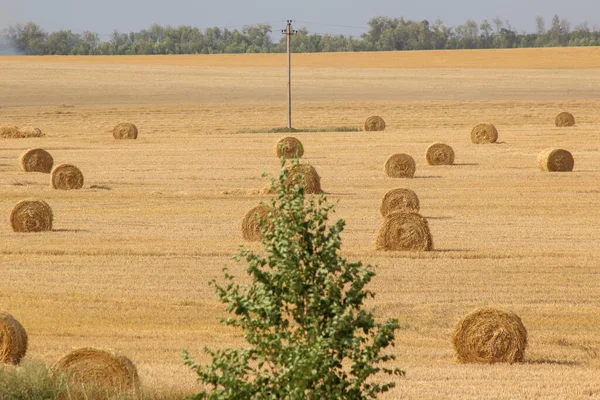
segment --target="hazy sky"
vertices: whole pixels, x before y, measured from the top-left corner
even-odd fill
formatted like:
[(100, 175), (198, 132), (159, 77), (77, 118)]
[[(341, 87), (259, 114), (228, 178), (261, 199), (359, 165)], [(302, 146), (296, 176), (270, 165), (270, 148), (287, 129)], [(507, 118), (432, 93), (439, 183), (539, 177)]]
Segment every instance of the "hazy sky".
[(358, 36), (366, 30), (368, 20), (375, 16), (403, 17), (407, 19), (433, 21), (439, 17), (448, 26), (460, 24), (470, 18), (479, 22), (486, 18), (490, 20), (497, 16), (509, 21), (519, 31), (535, 31), (535, 16), (540, 15), (544, 17), (548, 26), (554, 14), (570, 21), (572, 27), (587, 20), (590, 26), (600, 25), (600, 5), (598, 0), (409, 0), (369, 0), (357, 2), (337, 0), (211, 0), (40, 0), (0, 0), (0, 30), (14, 24), (32, 21), (40, 25), (47, 31), (67, 29), (77, 32), (88, 30), (98, 33), (109, 33), (116, 29), (122, 32), (137, 31), (148, 27), (154, 23), (165, 25), (190, 25), (202, 28), (216, 26), (234, 29), (245, 25), (270, 22), (275, 30), (283, 27), (285, 19), (297, 20), (296, 27), (305, 26), (313, 33), (340, 33)]

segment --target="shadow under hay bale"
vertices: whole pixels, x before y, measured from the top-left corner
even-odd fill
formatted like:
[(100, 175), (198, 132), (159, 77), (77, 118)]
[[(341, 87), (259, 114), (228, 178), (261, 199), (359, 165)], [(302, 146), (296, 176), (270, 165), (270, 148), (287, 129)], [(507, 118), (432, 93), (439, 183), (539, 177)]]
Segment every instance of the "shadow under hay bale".
[(264, 205), (260, 205), (253, 208), (246, 213), (242, 221), (241, 228), (244, 239), (250, 241), (260, 241), (263, 237), (263, 230), (261, 226), (261, 221), (267, 221), (270, 210), (270, 208)]
[(432, 166), (441, 165), (454, 165), (455, 154), (453, 149), (449, 145), (442, 143), (434, 143), (429, 146), (426, 151), (425, 158), (427, 163)]
[(388, 191), (382, 200), (380, 211), (383, 217), (386, 217), (390, 213), (399, 211), (410, 212), (418, 212), (420, 207), (419, 199), (417, 195), (413, 190), (404, 188), (398, 188)]
[(471, 131), (471, 139), (472, 143), (477, 144), (482, 144), (495, 143), (498, 139), (498, 132), (495, 126), (491, 124), (487, 123), (481, 123), (474, 126)]
[(52, 169), (54, 162), (53, 158), (50, 153), (45, 150), (40, 148), (30, 149), (23, 153), (20, 157), (19, 162), (21, 170), (25, 172), (35, 172), (50, 173)]
[(458, 360), (463, 363), (513, 363), (523, 361), (525, 349), (527, 345), (527, 331), (520, 318), (514, 313), (491, 308), (481, 308), (470, 313), (458, 322), (452, 334), (452, 341)]
[(574, 159), (572, 155), (568, 150), (561, 149), (548, 148), (539, 153), (537, 158), (538, 166), (542, 171), (551, 172), (569, 172), (573, 170), (574, 166)]
[(369, 117), (365, 120), (364, 126), (364, 130), (367, 131), (384, 131), (386, 126), (385, 121), (379, 116), (374, 115)]
[(17, 126), (4, 125), (0, 127), (0, 137), (10, 139), (24, 138), (37, 137), (43, 137), (44, 135), (40, 129), (31, 127), (18, 128)]
[(276, 143), (274, 148), (276, 156), (279, 158), (284, 157), (287, 159), (294, 158), (301, 158), (304, 153), (303, 145), (298, 139), (294, 137), (289, 136), (282, 138)]
[(92, 348), (81, 348), (69, 352), (53, 364), (50, 369), (52, 378), (56, 379), (60, 376), (65, 376), (70, 387), (75, 388), (79, 388), (88, 386), (94, 388), (104, 388), (120, 392), (135, 391), (139, 390), (140, 381), (136, 367), (127, 357), (117, 355), (109, 351)]
[(10, 226), (14, 232), (39, 232), (52, 230), (53, 216), (52, 209), (45, 201), (37, 200), (22, 200), (15, 205), (11, 211), (10, 218)]
[(410, 212), (399, 211), (388, 214), (385, 218), (383, 224), (379, 231), (376, 241), (376, 249), (387, 251), (429, 251), (433, 250), (433, 242), (428, 225), (427, 220), (416, 212)]
[(575, 125), (575, 119), (573, 115), (571, 113), (567, 112), (561, 112), (556, 116), (555, 121), (555, 126), (558, 127), (571, 127)]
[(138, 135), (138, 131), (137, 127), (133, 124), (125, 122), (123, 122), (116, 125), (113, 129), (113, 137), (116, 139), (137, 139)]
[(12, 316), (5, 312), (0, 312), (0, 364), (11, 364), (15, 365), (19, 364), (22, 359), (26, 354), (28, 345), (28, 338), (25, 328)]
[(413, 178), (416, 170), (416, 164), (413, 158), (409, 155), (401, 153), (396, 153), (398, 154), (394, 154), (388, 158), (384, 166), (384, 171), (387, 176), (395, 178)]
[(84, 178), (82, 173), (76, 166), (69, 164), (60, 164), (53, 169), (51, 173), (51, 183), (53, 188), (61, 190), (71, 190), (82, 189), (84, 182)]

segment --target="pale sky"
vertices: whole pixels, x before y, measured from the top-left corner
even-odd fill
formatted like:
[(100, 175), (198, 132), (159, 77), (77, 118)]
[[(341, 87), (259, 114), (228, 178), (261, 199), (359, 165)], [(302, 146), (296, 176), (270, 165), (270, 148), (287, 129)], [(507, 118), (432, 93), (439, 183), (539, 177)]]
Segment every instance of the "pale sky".
[(338, 0), (212, 0), (95, 0), (0, 0), (0, 30), (14, 24), (31, 21), (37, 23), (46, 31), (69, 29), (78, 33), (87, 30), (105, 35), (117, 29), (121, 32), (138, 31), (156, 23), (163, 25), (190, 25), (202, 28), (217, 26), (235, 29), (245, 25), (270, 22), (275, 32), (284, 26), (284, 19), (296, 20), (295, 27), (307, 27), (310, 32), (359, 36), (367, 30), (369, 19), (375, 16), (402, 17), (406, 19), (435, 21), (438, 17), (448, 26), (462, 24), (469, 18), (479, 22), (484, 19), (490, 20), (497, 16), (510, 22), (519, 32), (524, 30), (533, 32), (535, 28), (535, 18), (538, 14), (545, 18), (548, 27), (555, 13), (569, 21), (572, 27), (587, 20), (590, 27), (600, 24), (600, 5), (598, 0), (409, 0), (370, 0), (357, 2)]

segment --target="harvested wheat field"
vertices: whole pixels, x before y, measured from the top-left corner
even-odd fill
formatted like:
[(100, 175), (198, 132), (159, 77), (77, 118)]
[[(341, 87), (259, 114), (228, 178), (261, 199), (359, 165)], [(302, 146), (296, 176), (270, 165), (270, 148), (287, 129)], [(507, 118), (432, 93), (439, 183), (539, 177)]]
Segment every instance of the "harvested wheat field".
[[(385, 131), (294, 133), (304, 147), (302, 162), (315, 166), (330, 201), (338, 201), (336, 217), (346, 219), (342, 254), (376, 266), (371, 305), (380, 319), (398, 318), (402, 328), (396, 335), (396, 365), (408, 373), (384, 399), (511, 399), (532, 398), (575, 399), (600, 398), (600, 98), (600, 48), (300, 55), (293, 55), (293, 121), (295, 128), (362, 127), (367, 116), (379, 115), (386, 121)], [(270, 196), (259, 194), (267, 182), (262, 173), (276, 174), (280, 167), (272, 148), (282, 133), (244, 133), (286, 125), (286, 70), (284, 55), (154, 57), (0, 57), (0, 125), (40, 127), (44, 138), (0, 139), (0, 295), (0, 311), (10, 313), (27, 331), (29, 342), (26, 358), (53, 364), (64, 354), (81, 347), (103, 348), (125, 355), (137, 366), (142, 390), (157, 397), (198, 392), (194, 376), (183, 364), (179, 351), (186, 348), (200, 362), (207, 362), (203, 347), (244, 346), (240, 332), (219, 325), (222, 307), (208, 281), (222, 278), (222, 266), (241, 277), (246, 266), (231, 259), (244, 241), (239, 226), (246, 212)], [(516, 313), (528, 331), (524, 362), (509, 364), (461, 364), (455, 359), (451, 332), (463, 316), (478, 308), (495, 308)], [(416, 192), (436, 246), (429, 252), (375, 251), (375, 242), (382, 220), (379, 209), (384, 194), (400, 186)], [(46, 174), (24, 173), (19, 166), (19, 156), (29, 148), (45, 148), (57, 163), (75, 164), (86, 176), (80, 190), (53, 190)], [(42, 199), (51, 206), (54, 217), (51, 232), (15, 233), (8, 222), (12, 206), (26, 198)], [(567, 148), (576, 161), (572, 173), (541, 172), (536, 156), (546, 148)], [(401, 181), (385, 176), (381, 166), (392, 153), (410, 154), (417, 163), (415, 178)], [(456, 154), (453, 166), (428, 166), (422, 154), (434, 142), (450, 143)], [(493, 123), (500, 133), (497, 143), (478, 145), (471, 143), (471, 127), (482, 122)], [(135, 140), (115, 141), (111, 129), (121, 121), (131, 122), (143, 133)], [(565, 109), (577, 116), (577, 125), (567, 129), (555, 127), (555, 116)], [(260, 243), (245, 243), (256, 250)]]

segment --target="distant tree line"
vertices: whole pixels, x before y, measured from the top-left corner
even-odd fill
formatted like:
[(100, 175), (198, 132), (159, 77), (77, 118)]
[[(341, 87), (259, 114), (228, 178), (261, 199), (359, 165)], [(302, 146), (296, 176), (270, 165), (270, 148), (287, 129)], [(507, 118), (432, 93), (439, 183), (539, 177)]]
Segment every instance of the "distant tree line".
[[(497, 18), (480, 22), (468, 20), (462, 25), (447, 27), (439, 20), (434, 22), (406, 20), (402, 18), (377, 17), (370, 19), (368, 32), (359, 37), (311, 33), (305, 28), (300, 28), (292, 38), (292, 52), (328, 52), (465, 49), (574, 46), (600, 46), (600, 27), (590, 28), (586, 22), (572, 28), (569, 22), (555, 15), (548, 28), (542, 17), (536, 17), (536, 33), (519, 32), (508, 22)], [(278, 41), (273, 41), (271, 33), (272, 25), (264, 24), (244, 26), (241, 30), (232, 30), (215, 27), (202, 30), (191, 26), (170, 27), (155, 24), (139, 32), (123, 33), (116, 30), (105, 40), (101, 40), (100, 35), (92, 32), (74, 33), (68, 29), (49, 33), (33, 22), (22, 25), (11, 26), (4, 33), (15, 49), (27, 55), (125, 55), (243, 53), (278, 53), (286, 51), (286, 42), (284, 34)]]

